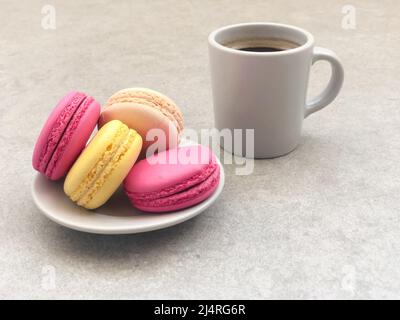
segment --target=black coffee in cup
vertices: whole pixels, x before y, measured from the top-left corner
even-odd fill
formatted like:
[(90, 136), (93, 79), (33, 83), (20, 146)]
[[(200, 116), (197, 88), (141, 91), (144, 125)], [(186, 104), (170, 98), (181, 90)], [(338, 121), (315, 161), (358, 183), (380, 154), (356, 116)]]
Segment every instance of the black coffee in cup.
[(225, 44), (226, 47), (242, 51), (255, 52), (276, 52), (288, 50), (293, 49), (300, 45), (296, 43), (288, 40), (283, 39), (267, 38), (255, 38), (253, 39), (242, 39), (229, 42)]

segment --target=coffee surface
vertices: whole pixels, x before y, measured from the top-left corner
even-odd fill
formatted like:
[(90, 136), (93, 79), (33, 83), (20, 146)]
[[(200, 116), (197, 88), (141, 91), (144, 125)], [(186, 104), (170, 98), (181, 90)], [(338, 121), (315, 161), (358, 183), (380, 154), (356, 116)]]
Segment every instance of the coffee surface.
[(271, 47), (244, 47), (246, 48), (241, 48), (237, 50), (243, 51), (258, 52), (275, 52), (284, 51), (284, 49)]
[(242, 39), (230, 42), (225, 44), (225, 46), (234, 49), (242, 51), (257, 52), (276, 52), (283, 51), (296, 48), (300, 44), (287, 40), (283, 39), (269, 38), (256, 38), (254, 39)]

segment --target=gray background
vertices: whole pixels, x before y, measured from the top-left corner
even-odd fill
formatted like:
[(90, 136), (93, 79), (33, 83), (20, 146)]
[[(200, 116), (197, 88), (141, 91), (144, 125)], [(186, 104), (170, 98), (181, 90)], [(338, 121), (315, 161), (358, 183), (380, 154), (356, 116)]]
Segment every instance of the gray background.
[[(195, 1), (2, 1), (0, 5), (0, 125), (1, 152), (0, 163), (0, 298), (388, 298), (400, 298), (399, 238), (400, 150), (400, 41), (399, 1), (351, 1), (357, 12), (356, 30), (346, 30), (341, 27), (343, 17), (342, 8), (348, 1)], [(249, 21), (275, 21), (297, 25), (313, 32), (318, 45), (332, 48), (342, 58), (346, 71), (345, 85), (339, 98), (329, 107), (304, 121), (303, 141), (298, 149), (286, 157), (256, 162), (254, 173), (248, 176), (236, 176), (234, 165), (226, 165), (226, 186), (218, 202), (197, 218), (175, 227), (147, 234), (123, 236), (104, 236), (85, 234), (66, 229), (48, 220), (37, 210), (29, 192), (35, 172), (31, 167), (31, 156), (35, 140), (44, 121), (56, 102), (69, 90), (80, 89), (92, 95), (102, 103), (117, 89), (134, 86), (150, 87), (171, 96), (184, 111), (186, 126), (197, 130), (213, 127), (213, 122), (206, 40), (209, 31), (226, 24)], [(323, 88), (329, 76), (329, 68), (321, 62), (313, 70), (310, 93), (316, 93)], [(41, 26), (41, 7), (49, 3), (56, 7), (56, 30), (44, 30)], [(47, 265), (55, 269), (55, 289), (48, 288), (45, 282), (49, 274)]]

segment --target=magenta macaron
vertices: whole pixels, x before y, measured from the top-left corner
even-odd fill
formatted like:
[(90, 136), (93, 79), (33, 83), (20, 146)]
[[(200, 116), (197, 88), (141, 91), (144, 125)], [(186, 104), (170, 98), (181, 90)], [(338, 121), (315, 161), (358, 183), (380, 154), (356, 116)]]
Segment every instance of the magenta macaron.
[(97, 123), (100, 113), (100, 105), (91, 97), (81, 92), (73, 91), (66, 95), (56, 106), (48, 118), (39, 136), (35, 146), (32, 161), (33, 167), (48, 178), (52, 180), (57, 180), (65, 176), (68, 171), (85, 146)]
[(124, 181), (124, 189), (133, 206), (140, 210), (148, 212), (170, 212), (186, 208), (197, 204), (203, 201), (212, 195), (217, 188), (220, 180), (220, 168), (215, 156), (209, 148), (199, 145), (182, 147), (161, 152), (137, 163), (132, 169)]

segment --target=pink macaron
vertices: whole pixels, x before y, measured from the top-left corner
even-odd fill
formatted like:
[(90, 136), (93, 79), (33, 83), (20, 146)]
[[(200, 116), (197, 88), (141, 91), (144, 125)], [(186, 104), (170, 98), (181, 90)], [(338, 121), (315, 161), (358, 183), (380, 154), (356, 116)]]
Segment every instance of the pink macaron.
[(48, 118), (39, 136), (34, 149), (32, 164), (35, 169), (51, 180), (57, 180), (64, 177), (86, 144), (97, 123), (100, 113), (100, 105), (91, 97), (81, 92), (73, 91), (66, 95), (56, 106)]
[(217, 188), (220, 180), (220, 168), (215, 156), (210, 149), (200, 145), (182, 147), (161, 152), (139, 162), (134, 166), (127, 177), (124, 182), (124, 189), (133, 206), (143, 211), (150, 212), (170, 212), (186, 208), (197, 204), (203, 201), (212, 195)]

